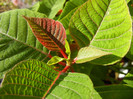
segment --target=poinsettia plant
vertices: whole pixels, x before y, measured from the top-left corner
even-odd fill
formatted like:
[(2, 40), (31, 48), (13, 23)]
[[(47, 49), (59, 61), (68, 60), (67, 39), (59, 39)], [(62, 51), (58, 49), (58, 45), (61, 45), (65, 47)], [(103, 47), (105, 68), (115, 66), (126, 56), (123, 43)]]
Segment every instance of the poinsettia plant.
[[(42, 0), (37, 3), (32, 7), (28, 9), (17, 9), (4, 12), (0, 14), (0, 78), (3, 79), (0, 90), (0, 99), (59, 99), (104, 99), (119, 99), (132, 98), (133, 86), (132, 76), (133, 70), (131, 65), (130, 65), (133, 59), (132, 49), (132, 28), (133, 2), (129, 0), (60, 0)], [(126, 63), (128, 63), (128, 70), (131, 70), (126, 76), (125, 78), (120, 80), (116, 74), (123, 73), (119, 70), (123, 69)], [(110, 76), (113, 73), (115, 77)]]

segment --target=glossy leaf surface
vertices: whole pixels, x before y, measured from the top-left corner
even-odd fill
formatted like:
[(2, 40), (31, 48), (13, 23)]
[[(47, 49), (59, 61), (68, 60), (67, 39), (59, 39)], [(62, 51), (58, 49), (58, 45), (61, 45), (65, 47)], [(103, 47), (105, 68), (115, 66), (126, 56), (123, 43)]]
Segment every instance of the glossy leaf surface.
[[(35, 59), (42, 60), (42, 62), (47, 55), (48, 51), (35, 37), (30, 28), (25, 20), (22, 16), (23, 15), (25, 15), (31, 17), (46, 17), (46, 15), (39, 13), (31, 11), (27, 9), (21, 9), (19, 10), (13, 10), (5, 12), (0, 14), (0, 74), (3, 73), (4, 75), (4, 70), (5, 71), (13, 67), (13, 66), (21, 61), (28, 59)], [(3, 76), (3, 75), (1, 75), (1, 79)]]
[(52, 20), (53, 19), (43, 18), (37, 18), (23, 17), (26, 19), (30, 26), (33, 32), (36, 37), (41, 43), (43, 45), (47, 48), (52, 51), (59, 51), (64, 49), (65, 42), (66, 36), (65, 30), (63, 26), (60, 22)]
[[(112, 55), (108, 55), (105, 57), (98, 59), (99, 61), (93, 61), (93, 63), (99, 64), (99, 62), (101, 62), (100, 64), (111, 64), (117, 61), (127, 53), (129, 49), (131, 41), (132, 32), (132, 28), (131, 19), (128, 9), (127, 4), (125, 0), (105, 0), (107, 1), (101, 0), (90, 0), (85, 3), (76, 11), (71, 19), (70, 24), (70, 31), (72, 36), (77, 43), (80, 47), (89, 46), (101, 50), (112, 53)], [(102, 60), (107, 59), (104, 61)]]

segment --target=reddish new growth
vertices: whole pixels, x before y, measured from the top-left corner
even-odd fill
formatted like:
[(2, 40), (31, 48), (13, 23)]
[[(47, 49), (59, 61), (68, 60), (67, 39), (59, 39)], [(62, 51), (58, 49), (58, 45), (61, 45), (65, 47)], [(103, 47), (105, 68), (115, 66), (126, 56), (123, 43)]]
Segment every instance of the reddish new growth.
[[(74, 64), (77, 59), (76, 57), (71, 63), (69, 62), (65, 64), (66, 63), (60, 62), (59, 63), (59, 64), (65, 66), (63, 70), (61, 71), (59, 71), (59, 73), (53, 82), (50, 86), (46, 93), (45, 94), (42, 99), (44, 99), (51, 89), (52, 87), (58, 79), (59, 78), (61, 74), (66, 72), (70, 69), (72, 70), (70, 71), (74, 72), (73, 68), (69, 68), (71, 67), (71, 64)], [(68, 58), (65, 52), (61, 52), (62, 56), (67, 59)], [(52, 56), (50, 55), (49, 55), (50, 57)]]

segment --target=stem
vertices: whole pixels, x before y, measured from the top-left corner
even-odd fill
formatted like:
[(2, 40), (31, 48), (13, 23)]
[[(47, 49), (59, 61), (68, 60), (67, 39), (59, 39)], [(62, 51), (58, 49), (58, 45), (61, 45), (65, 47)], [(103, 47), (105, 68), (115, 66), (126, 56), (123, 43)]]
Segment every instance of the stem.
[(63, 57), (67, 59), (68, 58), (65, 52), (61, 49), (60, 52), (63, 56)]
[(73, 60), (72, 64), (76, 63), (77, 59), (77, 57)]
[(70, 66), (67, 66), (60, 72), (65, 73), (70, 67)]
[(52, 87), (58, 79), (60, 76), (62, 72), (61, 70), (58, 75), (51, 85), (50, 86), (49, 88), (42, 98), (43, 99), (44, 99), (49, 92)]
[(71, 66), (66, 66), (63, 70), (59, 72), (59, 73), (53, 82), (50, 86), (49, 88), (42, 98), (43, 99), (44, 99), (51, 89), (52, 87), (58, 79), (62, 73), (65, 73), (70, 67)]
[(57, 63), (61, 65), (63, 66), (66, 66), (66, 63), (62, 62)]

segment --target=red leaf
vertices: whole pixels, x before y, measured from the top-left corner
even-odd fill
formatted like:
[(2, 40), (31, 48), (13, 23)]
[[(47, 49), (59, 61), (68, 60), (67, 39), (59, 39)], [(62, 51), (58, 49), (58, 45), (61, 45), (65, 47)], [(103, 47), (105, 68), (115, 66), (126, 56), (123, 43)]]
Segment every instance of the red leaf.
[(25, 17), (24, 15), (25, 20), (26, 19), (30, 26), (33, 32), (36, 37), (41, 43), (41, 44), (47, 48), (52, 51), (62, 51), (64, 48), (66, 36), (66, 34), (65, 30), (63, 26), (60, 22), (50, 19), (46, 18), (35, 18)]

